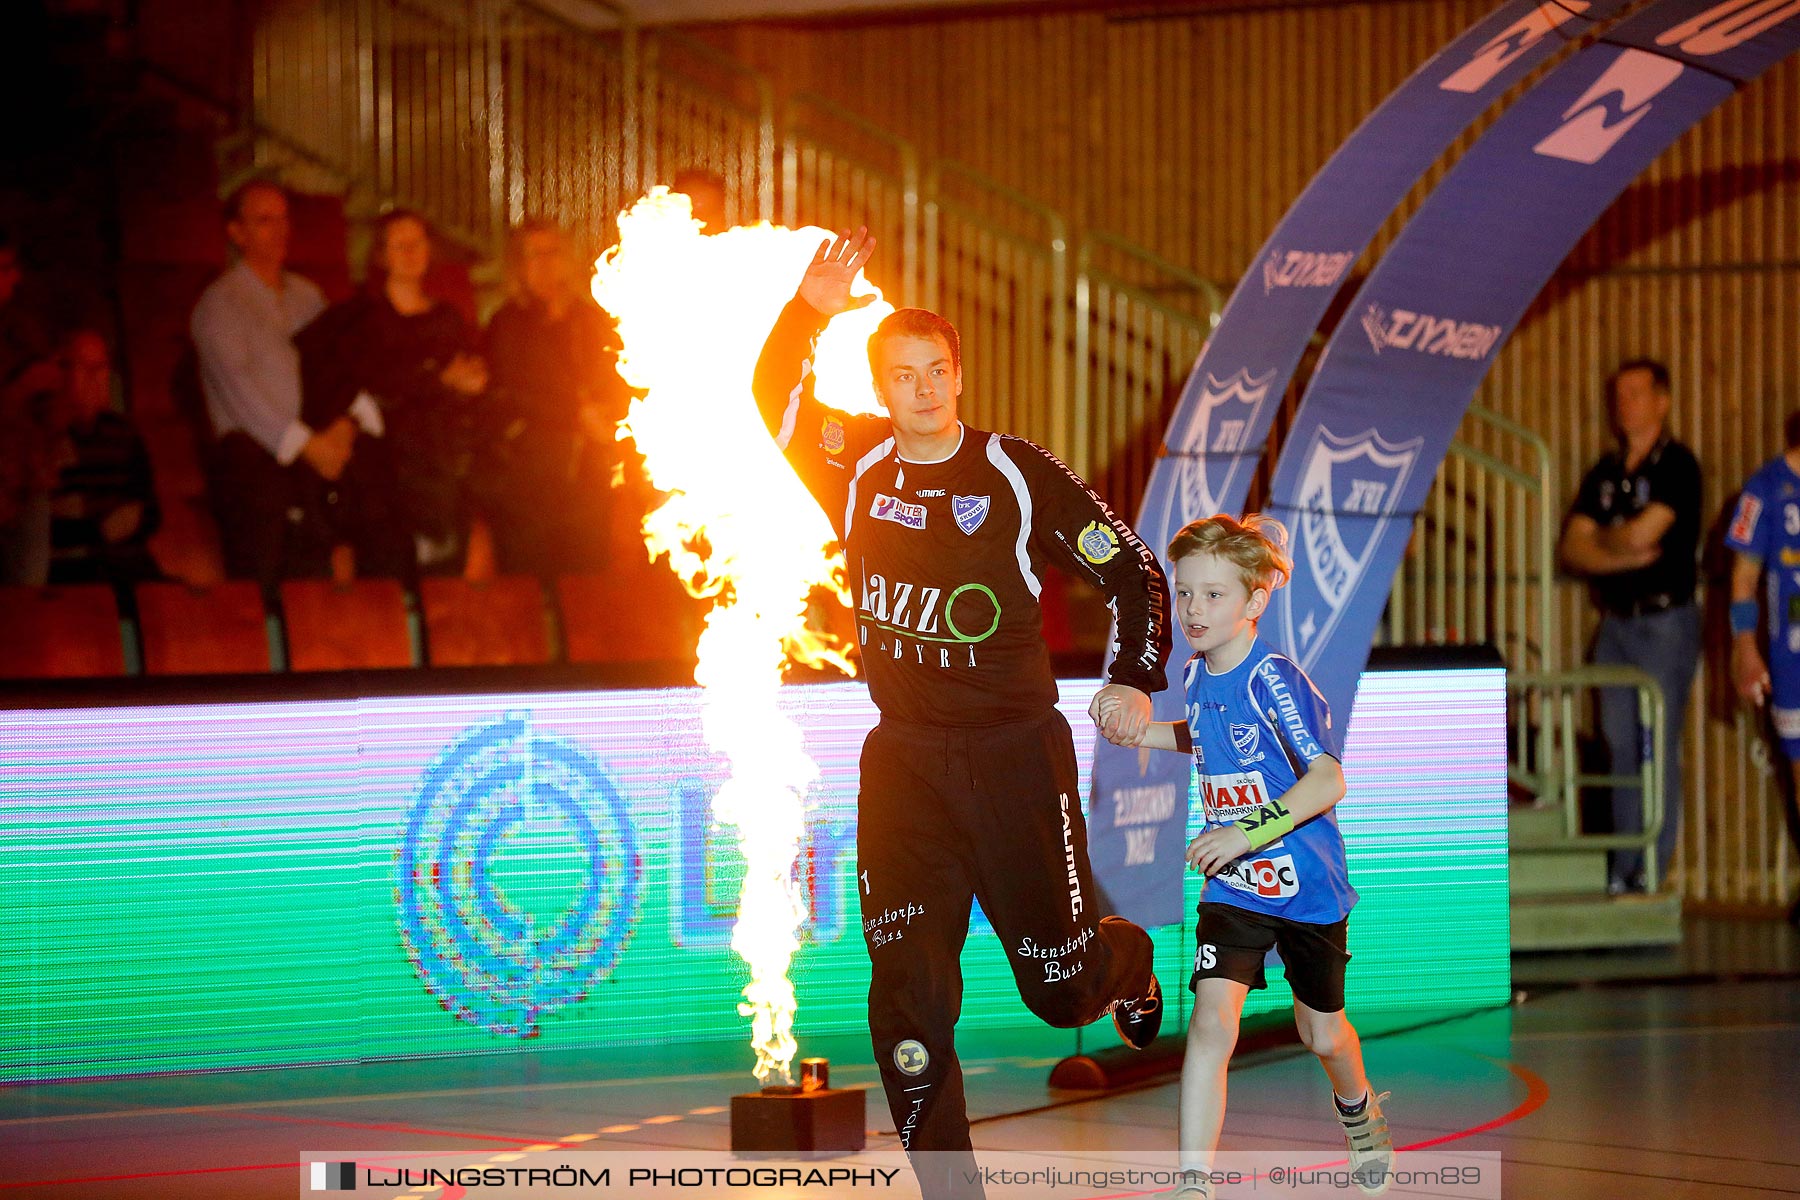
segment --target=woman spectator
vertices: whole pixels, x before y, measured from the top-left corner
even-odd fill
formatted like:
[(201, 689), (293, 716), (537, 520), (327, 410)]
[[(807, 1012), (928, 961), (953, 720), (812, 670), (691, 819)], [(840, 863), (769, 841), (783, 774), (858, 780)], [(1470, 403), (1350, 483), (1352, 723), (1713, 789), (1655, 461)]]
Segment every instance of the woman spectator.
[(393, 210), (375, 222), (365, 287), (358, 295), (327, 310), (295, 338), (302, 358), (303, 422), (317, 430), (352, 421), (358, 430), (347, 469), (337, 484), (321, 487), (320, 508), (339, 539), (354, 547), (357, 573), (411, 577), (419, 570), (455, 570), (463, 565), (474, 517), (470, 499), (473, 428), (488, 375), (472, 329), (455, 308), (430, 294), (426, 285), (432, 254), (432, 233), (424, 218), (408, 210)]
[(614, 322), (592, 299), (585, 286), (586, 276), (560, 227), (546, 220), (532, 218), (513, 230), (506, 256), (508, 298), (488, 324), (487, 345), (491, 379), (488, 408), (491, 435), (481, 440), (486, 466), (479, 474), (492, 486), (488, 507), (493, 519), (497, 555), (503, 571), (541, 575), (603, 569), (625, 492), (614, 487), (614, 464), (622, 462), (614, 428), (627, 409), (628, 391), (614, 369), (618, 346)]

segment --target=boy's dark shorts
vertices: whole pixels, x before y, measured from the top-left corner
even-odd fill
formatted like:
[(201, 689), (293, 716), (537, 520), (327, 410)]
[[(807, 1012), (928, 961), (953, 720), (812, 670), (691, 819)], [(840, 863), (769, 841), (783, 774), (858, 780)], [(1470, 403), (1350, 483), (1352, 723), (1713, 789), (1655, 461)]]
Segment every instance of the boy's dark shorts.
[(1193, 991), (1201, 978), (1225, 978), (1247, 985), (1252, 991), (1267, 987), (1263, 960), (1270, 947), (1278, 948), (1293, 995), (1313, 1010), (1324, 1013), (1343, 1011), (1345, 1004), (1345, 975), (1350, 956), (1347, 950), (1347, 918), (1332, 924), (1301, 922), (1259, 913), (1232, 904), (1203, 902), (1198, 905), (1197, 952), (1189, 987)]

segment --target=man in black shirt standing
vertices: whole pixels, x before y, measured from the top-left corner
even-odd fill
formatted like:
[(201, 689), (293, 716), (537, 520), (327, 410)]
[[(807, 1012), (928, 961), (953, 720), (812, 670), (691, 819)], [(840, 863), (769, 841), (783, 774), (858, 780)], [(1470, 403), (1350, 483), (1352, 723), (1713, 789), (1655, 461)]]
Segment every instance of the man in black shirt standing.
[(952, 1152), (917, 1165), (926, 1196), (984, 1194), (954, 1164), (973, 1164), (961, 1073), (952, 1038), (961, 1003), (960, 955), (976, 898), (1004, 946), (1025, 1004), (1053, 1026), (1079, 1027), (1110, 1011), (1126, 1042), (1142, 1048), (1156, 1033), (1162, 1009), (1147, 933), (1121, 918), (1100, 915), (1090, 870), (1071, 732), (1059, 711), (1038, 599), (1042, 573), (1052, 560), (1100, 586), (1116, 606), (1119, 634), (1110, 680), (1093, 701), (1112, 729), (1141, 733), (1170, 648), (1166, 583), (1154, 554), (1062, 463), (1030, 441), (966, 427), (956, 417), (962, 388), (959, 336), (947, 320), (921, 309), (902, 309), (886, 318), (870, 340), (871, 370), (886, 417), (853, 415), (826, 408), (813, 395), (814, 341), (832, 316), (870, 302), (849, 290), (875, 243), (862, 231), (823, 244), (769, 335), (756, 370), (755, 394), (765, 422), (793, 468), (827, 513), (846, 551), (864, 670), (881, 719), (863, 746), (858, 813), (858, 887), (871, 966), (870, 1025), (875, 1057), (901, 1141), (909, 1152)]
[[(1636, 358), (1621, 365), (1610, 379), (1611, 419), (1620, 445), (1586, 473), (1563, 531), (1559, 555), (1567, 568), (1590, 578), (1593, 598), (1603, 612), (1593, 647), (1593, 662), (1637, 665), (1658, 681), (1665, 702), (1664, 819), (1657, 846), (1658, 879), (1664, 878), (1673, 855), (1682, 807), (1680, 751), (1686, 707), (1700, 649), (1700, 618), (1694, 603), (1697, 544), (1700, 530), (1701, 470), (1694, 453), (1669, 434), (1670, 378), (1666, 366), (1653, 360)], [(1637, 771), (1642, 761), (1647, 733), (1639, 728), (1633, 692), (1614, 688), (1601, 691), (1601, 719), (1614, 775)], [(1643, 854), (1635, 849), (1612, 854), (1609, 889), (1615, 894), (1645, 890)], [(1614, 788), (1614, 832), (1642, 831), (1641, 797), (1635, 788)]]

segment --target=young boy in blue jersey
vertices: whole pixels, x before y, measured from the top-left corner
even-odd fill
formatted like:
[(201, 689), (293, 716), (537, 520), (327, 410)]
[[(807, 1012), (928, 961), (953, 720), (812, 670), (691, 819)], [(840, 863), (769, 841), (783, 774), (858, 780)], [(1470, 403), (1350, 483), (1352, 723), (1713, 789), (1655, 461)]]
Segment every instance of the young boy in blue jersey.
[(1301, 1040), (1319, 1059), (1334, 1089), (1334, 1112), (1345, 1130), (1354, 1180), (1368, 1196), (1387, 1191), (1394, 1158), (1392, 1137), (1365, 1075), (1359, 1038), (1344, 1014), (1347, 915), (1358, 898), (1348, 879), (1344, 846), (1331, 810), (1346, 792), (1327, 705), (1299, 666), (1257, 636), (1257, 621), (1292, 571), (1282, 524), (1255, 513), (1241, 522), (1223, 514), (1187, 524), (1173, 540), (1175, 612), (1195, 653), (1186, 666), (1186, 722), (1153, 722), (1132, 745), (1191, 753), (1198, 770), (1206, 827), (1188, 846), (1187, 863), (1208, 877), (1199, 905), (1196, 961), (1189, 985), (1195, 994), (1180, 1087), (1180, 1162), (1189, 1175), (1177, 1197), (1212, 1197), (1209, 1174), (1224, 1115), (1227, 1066), (1236, 1042), (1241, 1010), (1249, 991), (1265, 987), (1264, 958), (1272, 946), (1282, 954)]

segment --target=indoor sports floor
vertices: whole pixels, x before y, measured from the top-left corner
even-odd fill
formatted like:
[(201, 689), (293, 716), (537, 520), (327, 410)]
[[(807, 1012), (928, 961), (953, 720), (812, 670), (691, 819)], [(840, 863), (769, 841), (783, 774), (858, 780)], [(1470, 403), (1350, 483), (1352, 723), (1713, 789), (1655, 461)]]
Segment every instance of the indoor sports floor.
[[(1800, 1197), (1800, 934), (1777, 922), (1694, 921), (1680, 951), (1516, 959), (1517, 1002), (1510, 1008), (1386, 1029), (1364, 1021), (1365, 1055), (1401, 1148), (1500, 1151), (1506, 1197), (1593, 1200)], [(322, 1149), (533, 1152), (531, 1148), (727, 1150), (729, 1095), (754, 1089), (735, 1046), (628, 1052), (535, 1052), (363, 1065), (0, 1088), (0, 1190), (27, 1200), (52, 1197), (288, 1197), (300, 1195), (299, 1154)], [(1051, 1091), (1046, 1076), (1070, 1035), (964, 1036), (963, 1051), (977, 1149), (1064, 1153), (1086, 1149), (1170, 1151), (1175, 1141), (1176, 1081), (1168, 1074), (1113, 1092)], [(1291, 1042), (1240, 1054), (1232, 1069), (1223, 1150), (1316, 1149), (1323, 1164), (1342, 1151), (1319, 1068)], [(831, 1058), (834, 1087), (877, 1086), (860, 1038), (802, 1048)], [(868, 1104), (870, 1150), (895, 1149), (896, 1139), (877, 1091)], [(1087, 1038), (1110, 1043), (1111, 1030), (1096, 1027)]]

